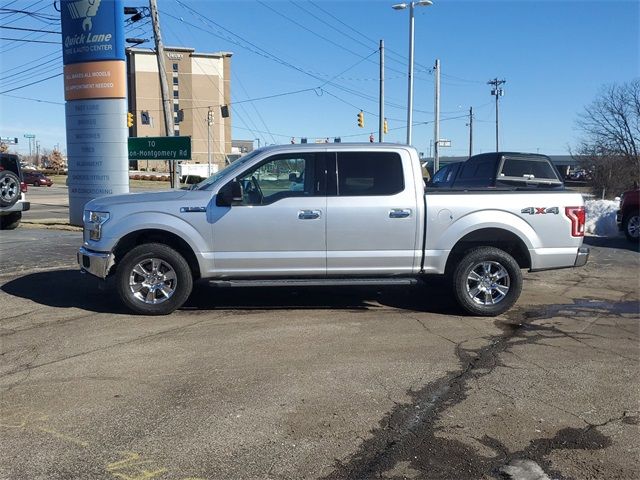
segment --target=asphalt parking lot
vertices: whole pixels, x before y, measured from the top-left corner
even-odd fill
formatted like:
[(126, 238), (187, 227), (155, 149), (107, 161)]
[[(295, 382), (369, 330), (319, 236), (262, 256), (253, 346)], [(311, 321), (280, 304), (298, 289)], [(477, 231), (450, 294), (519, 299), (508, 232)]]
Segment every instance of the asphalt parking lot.
[[(324, 479), (413, 478), (440, 479), (545, 478), (564, 479), (639, 478), (640, 342), (640, 253), (622, 239), (586, 238), (593, 254), (585, 268), (525, 274), (525, 287), (515, 309), (496, 319), (465, 317), (457, 310), (444, 283), (435, 280), (417, 288), (361, 289), (225, 289), (199, 284), (185, 307), (170, 316), (156, 318), (132, 316), (121, 307), (113, 289), (102, 290), (75, 268), (75, 252), (81, 241), (81, 232), (45, 229), (35, 221), (0, 236), (0, 479)], [(524, 478), (523, 470), (538, 475)]]

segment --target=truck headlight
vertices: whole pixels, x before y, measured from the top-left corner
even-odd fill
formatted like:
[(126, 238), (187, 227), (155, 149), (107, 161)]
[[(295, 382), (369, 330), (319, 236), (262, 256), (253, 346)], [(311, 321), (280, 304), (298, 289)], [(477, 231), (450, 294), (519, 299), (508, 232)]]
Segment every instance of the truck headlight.
[(111, 215), (107, 212), (101, 212), (95, 211), (85, 210), (83, 219), (85, 228), (89, 233), (89, 239), (95, 241), (100, 241), (102, 232), (102, 227), (108, 220)]

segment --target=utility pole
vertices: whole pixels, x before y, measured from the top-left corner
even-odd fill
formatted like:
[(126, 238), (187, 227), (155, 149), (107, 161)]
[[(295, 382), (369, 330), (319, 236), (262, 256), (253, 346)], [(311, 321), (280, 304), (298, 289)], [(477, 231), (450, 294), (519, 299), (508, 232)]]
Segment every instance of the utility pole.
[(505, 79), (499, 80), (496, 78), (487, 82), (488, 85), (492, 85), (491, 95), (494, 95), (496, 98), (495, 110), (496, 122), (496, 152), (500, 151), (499, 150), (499, 97), (504, 96), (504, 91), (500, 86), (507, 82)]
[(433, 175), (439, 170), (439, 154), (440, 138), (439, 140), (440, 132), (440, 60), (436, 58), (434, 72), (435, 98), (434, 103), (435, 109), (434, 116), (435, 114), (434, 125), (434, 154)]
[[(169, 93), (164, 56), (164, 51), (161, 34), (160, 27), (159, 17), (156, 0), (149, 0), (151, 19), (153, 27), (154, 36), (161, 89), (165, 123), (165, 136), (175, 136), (174, 131), (173, 110), (171, 107), (171, 100)], [(177, 180), (178, 171), (177, 166), (174, 162), (170, 161), (169, 166), (171, 184), (171, 188), (177, 188), (179, 182)]]
[(208, 158), (208, 176), (211, 177), (211, 168), (212, 164), (211, 157), (211, 129), (213, 122), (213, 113), (210, 106), (207, 113), (207, 127), (208, 135), (207, 140), (208, 140), (207, 144)]
[(469, 112), (469, 124), (468, 122), (469, 130), (469, 156), (470, 158), (473, 154), (473, 107), (470, 107)]
[(384, 70), (384, 40), (380, 40), (379, 53), (380, 51), (380, 77), (379, 100), (379, 142), (383, 142), (384, 136)]

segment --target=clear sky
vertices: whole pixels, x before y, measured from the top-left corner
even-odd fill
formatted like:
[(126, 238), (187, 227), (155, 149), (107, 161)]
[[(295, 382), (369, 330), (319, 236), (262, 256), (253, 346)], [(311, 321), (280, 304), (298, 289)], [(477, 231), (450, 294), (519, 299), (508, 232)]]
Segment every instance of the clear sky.
[[(434, 0), (434, 5), (415, 9), (415, 84), (413, 144), (427, 155), (433, 138), (434, 81), (431, 69), (437, 57), (441, 63), (441, 138), (451, 140), (451, 148), (442, 148), (441, 155), (465, 155), (468, 151), (468, 110), (474, 108), (474, 153), (495, 149), (495, 104), (487, 81), (495, 77), (506, 80), (500, 103), (500, 149), (565, 155), (577, 143), (576, 116), (597, 94), (602, 85), (628, 81), (640, 75), (640, 4), (637, 0), (483, 1)], [(385, 140), (403, 143), (406, 137), (408, 11), (392, 10), (393, 0), (223, 1), (157, 0), (165, 45), (191, 47), (201, 52), (232, 51), (233, 139), (260, 139), (260, 144), (288, 143), (291, 137), (326, 138), (342, 137), (343, 141), (367, 141), (371, 132), (378, 136), (378, 41), (384, 39), (386, 51), (385, 112), (390, 130)], [(59, 18), (51, 0), (0, 0), (0, 37), (55, 42), (35, 43), (0, 40), (0, 136), (19, 137), (19, 152), (29, 152), (25, 133), (34, 133), (44, 149), (59, 144), (65, 151), (64, 101), (61, 68), (60, 34), (10, 29), (5, 27), (60, 31)], [(144, 46), (153, 46), (150, 23), (146, 20), (127, 27), (127, 36), (150, 39)], [(365, 110), (365, 129), (357, 128), (357, 112)], [(244, 101), (301, 90), (307, 91), (267, 99)], [(145, 1), (135, 0), (125, 3), (131, 6), (148, 5)], [(11, 9), (27, 11), (35, 14), (11, 13)]]

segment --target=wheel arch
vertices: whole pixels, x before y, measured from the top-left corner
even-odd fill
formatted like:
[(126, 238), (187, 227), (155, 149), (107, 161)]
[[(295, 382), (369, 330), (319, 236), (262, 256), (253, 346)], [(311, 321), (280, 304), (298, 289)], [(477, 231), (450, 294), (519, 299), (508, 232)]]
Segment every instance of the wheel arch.
[(197, 258), (191, 246), (182, 238), (176, 234), (165, 230), (152, 228), (147, 228), (128, 233), (120, 239), (113, 250), (115, 258), (115, 269), (111, 269), (113, 274), (117, 266), (126, 253), (136, 246), (148, 243), (156, 243), (163, 244), (175, 250), (183, 256), (188, 264), (192, 273), (194, 280), (201, 278), (201, 272)]
[(516, 234), (508, 230), (497, 228), (481, 228), (467, 234), (458, 240), (452, 249), (447, 259), (445, 270), (445, 274), (449, 274), (454, 270), (458, 260), (464, 256), (467, 251), (474, 248), (484, 246), (497, 248), (504, 251), (513, 257), (521, 269), (531, 268), (531, 257), (528, 249), (524, 241)]

